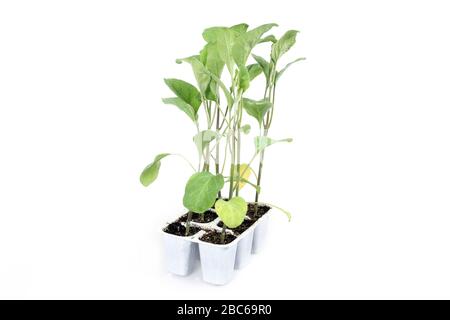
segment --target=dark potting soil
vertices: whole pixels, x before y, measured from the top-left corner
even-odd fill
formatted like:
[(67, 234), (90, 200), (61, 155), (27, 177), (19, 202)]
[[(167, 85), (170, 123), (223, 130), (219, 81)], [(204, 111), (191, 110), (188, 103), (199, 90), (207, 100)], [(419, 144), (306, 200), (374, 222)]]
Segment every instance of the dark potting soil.
[[(180, 236), (186, 236), (185, 234), (186, 230), (186, 227), (184, 226), (179, 222), (175, 222), (170, 224), (165, 228), (163, 230), (164, 232), (175, 235)], [(202, 229), (192, 226), (191, 226), (189, 230), (189, 234), (188, 236), (191, 236), (195, 234), (201, 230)]]
[(255, 209), (256, 205), (253, 203), (249, 203), (248, 206), (247, 216), (253, 220), (255, 220), (255, 221), (260, 218), (265, 214), (271, 209), (271, 207), (264, 205), (259, 204), (258, 206), (258, 210), (255, 214)]
[(224, 243), (221, 243), (221, 233), (213, 231), (210, 231), (202, 236), (200, 239), (202, 241), (215, 244), (226, 244), (230, 243), (234, 240), (237, 238), (233, 235), (226, 233), (225, 239)]
[[(193, 213), (191, 222), (192, 221), (199, 223), (207, 223), (211, 222), (217, 218), (218, 217), (216, 213), (215, 212), (211, 210), (207, 210), (207, 211), (203, 213), (203, 219), (202, 221), (202, 216), (201, 214)], [(186, 222), (188, 214), (186, 213), (177, 220), (176, 222)]]
[[(229, 228), (229, 230), (232, 230), (236, 235), (240, 235), (241, 234), (245, 231), (251, 226), (255, 223), (255, 220), (244, 220), (244, 222), (239, 226), (235, 228)], [(223, 222), (221, 221), (216, 225), (221, 228), (223, 227)]]

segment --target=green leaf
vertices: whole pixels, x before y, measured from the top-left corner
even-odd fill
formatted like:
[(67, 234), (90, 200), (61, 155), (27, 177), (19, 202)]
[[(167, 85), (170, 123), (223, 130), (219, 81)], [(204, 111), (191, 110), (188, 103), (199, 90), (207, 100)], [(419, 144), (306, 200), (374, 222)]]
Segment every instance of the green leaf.
[(267, 32), (274, 27), (278, 26), (278, 25), (274, 23), (269, 23), (271, 24), (265, 24), (255, 28), (251, 30), (246, 33), (246, 37), (250, 44), (252, 48), (256, 45), (261, 38), (263, 34)]
[(162, 101), (166, 104), (171, 104), (176, 106), (182, 111), (186, 113), (192, 121), (196, 122), (197, 118), (197, 113), (192, 106), (180, 98), (176, 97), (172, 97), (174, 98), (163, 98)]
[(160, 160), (169, 155), (171, 155), (168, 153), (161, 153), (163, 154), (159, 154), (154, 158), (153, 162), (148, 165), (142, 172), (140, 176), (140, 180), (141, 184), (147, 187), (148, 186), (155, 181), (158, 176), (161, 164)]
[(254, 141), (256, 152), (260, 152), (264, 149), (273, 144), (281, 142), (292, 142), (293, 140), (292, 138), (288, 138), (279, 140), (272, 139), (268, 137), (264, 136), (257, 136)]
[(205, 96), (205, 94), (208, 88), (211, 79), (209, 74), (207, 71), (206, 67), (202, 64), (200, 60), (199, 61), (200, 56), (196, 55), (198, 56), (193, 56), (176, 60), (177, 63), (182, 63), (183, 61), (189, 63), (191, 66), (199, 88), (202, 95)]
[(192, 138), (197, 147), (199, 154), (201, 155), (206, 146), (212, 141), (218, 137), (218, 135), (216, 131), (209, 130), (205, 130), (200, 132)]
[(250, 132), (251, 128), (252, 127), (248, 124), (243, 125), (240, 129), (244, 134), (248, 134)]
[(257, 101), (246, 98), (244, 98), (243, 101), (243, 107), (249, 115), (255, 118), (258, 122), (261, 126), (264, 116), (268, 110), (272, 107), (272, 103), (267, 99), (265, 99)]
[[(184, 61), (194, 66), (195, 64), (195, 69), (194, 73), (198, 72), (199, 77), (200, 75), (203, 80), (206, 80), (202, 78), (204, 77), (208, 78), (208, 82), (210, 77), (211, 78), (217, 83), (224, 93), (226, 97), (228, 105), (232, 106), (233, 102), (233, 99), (229, 91), (221, 80), (215, 75), (208, 70), (206, 68), (198, 59), (198, 56), (192, 56), (192, 57), (181, 59), (176, 59), (177, 63), (181, 63)], [(205, 92), (209, 84), (209, 81), (206, 85)]]
[(279, 71), (277, 72), (276, 77), (276, 81), (278, 81), (281, 76), (287, 69), (288, 68), (293, 64), (299, 61), (302, 61), (307, 59), (303, 57), (301, 58), (295, 59), (295, 60), (289, 63), (283, 68)]
[(240, 24), (235, 25), (229, 28), (233, 31), (234, 31), (239, 34), (246, 32), (249, 26), (248, 24), (242, 23)]
[[(199, 58), (201, 62), (209, 72), (220, 78), (225, 64), (221, 58), (217, 48), (217, 43), (207, 43), (201, 52)], [(205, 92), (205, 97), (209, 100), (213, 101), (217, 101), (218, 97), (218, 86), (216, 81), (211, 78), (209, 83)]]
[(239, 66), (245, 65), (248, 58), (250, 54), (252, 49), (257, 45), (262, 35), (268, 31), (277, 24), (265, 24), (249, 31), (238, 36), (234, 42), (232, 49), (232, 56), (236, 64)]
[(272, 46), (271, 57), (275, 62), (279, 60), (280, 57), (284, 54), (294, 45), (296, 40), (296, 36), (299, 31), (295, 30), (289, 30), (275, 43)]
[(247, 66), (247, 70), (251, 81), (255, 78), (260, 74), (261, 74), (263, 70), (262, 70), (261, 66), (257, 63), (256, 64), (252, 64)]
[(185, 189), (185, 193), (183, 199), (183, 203), (186, 208), (191, 211), (195, 213), (202, 213), (204, 212), (213, 206), (217, 196), (217, 194), (222, 188), (224, 184), (224, 180), (222, 175), (214, 175), (209, 172), (205, 172), (196, 173), (190, 177), (186, 185)]
[(260, 65), (265, 76), (267, 80), (269, 80), (270, 72), (270, 67), (269, 62), (268, 62), (263, 58), (254, 54), (252, 55), (256, 62)]
[(258, 43), (259, 44), (267, 42), (271, 42), (273, 43), (277, 42), (277, 40), (275, 36), (274, 35), (271, 35), (267, 36), (259, 40)]
[(190, 105), (194, 108), (195, 112), (197, 112), (202, 101), (200, 93), (196, 87), (185, 81), (177, 79), (164, 79), (166, 84), (177, 96), (179, 98)]
[(243, 90), (241, 91), (244, 92), (249, 88), (250, 84), (250, 76), (248, 71), (246, 67), (244, 66), (240, 66), (239, 69), (239, 88)]
[(242, 224), (246, 215), (247, 211), (247, 203), (243, 198), (239, 197), (235, 197), (227, 201), (220, 199), (215, 203), (215, 209), (220, 218), (225, 225), (229, 228), (235, 228)]
[(224, 66), (224, 62), (221, 58), (218, 49), (217, 44), (213, 43), (207, 43), (203, 49), (200, 53), (199, 59), (206, 68), (208, 70), (212, 73), (218, 77), (220, 77), (222, 73)]
[(217, 48), (218, 53), (222, 61), (226, 64), (228, 69), (231, 75), (233, 72), (233, 66), (234, 66), (231, 52), (235, 39), (239, 34), (238, 32), (229, 28), (223, 27), (214, 27), (206, 29), (203, 33), (203, 38), (209, 43), (214, 44)]

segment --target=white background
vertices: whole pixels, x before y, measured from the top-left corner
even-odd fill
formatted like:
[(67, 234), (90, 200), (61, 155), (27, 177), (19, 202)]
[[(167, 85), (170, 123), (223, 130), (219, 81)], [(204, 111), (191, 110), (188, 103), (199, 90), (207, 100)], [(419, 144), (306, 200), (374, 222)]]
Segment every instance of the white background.
[[(450, 77), (449, 8), (446, 1), (175, 1), (1, 1), (0, 6), (0, 298), (208, 298), (215, 299), (238, 298), (450, 298), (450, 125)], [(174, 64), (175, 59), (196, 53), (202, 45), (201, 31), (206, 27), (244, 22), (252, 26), (277, 21), (276, 36), (288, 29), (301, 29), (297, 45), (283, 61), (306, 55), (307, 60), (292, 67), (280, 82), (277, 97), (277, 110), (271, 135), (275, 138), (294, 137), (294, 143), (274, 146), (268, 151), (261, 198), (290, 209), (294, 217), (290, 224), (282, 214), (273, 214), (269, 246), (227, 286), (217, 287), (201, 283), (199, 272), (185, 279), (165, 273), (158, 230), (164, 223), (183, 212), (181, 200), (190, 168), (174, 157), (164, 161), (159, 180), (148, 189), (139, 185), (140, 170), (159, 152), (181, 152), (194, 161), (196, 153), (191, 140), (195, 130), (188, 118), (174, 107), (161, 104), (161, 97), (170, 95), (162, 80), (165, 76), (193, 80), (188, 66)]]

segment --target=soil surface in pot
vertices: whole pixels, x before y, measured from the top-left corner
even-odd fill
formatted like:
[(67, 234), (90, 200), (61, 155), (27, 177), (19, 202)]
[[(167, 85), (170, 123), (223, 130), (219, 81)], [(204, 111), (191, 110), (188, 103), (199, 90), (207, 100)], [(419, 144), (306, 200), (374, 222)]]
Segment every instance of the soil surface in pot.
[[(240, 235), (241, 234), (245, 231), (251, 226), (255, 223), (255, 220), (244, 220), (244, 222), (239, 226), (235, 228), (229, 228), (229, 230), (232, 230), (236, 235)], [(219, 222), (218, 222), (217, 226), (221, 228), (223, 227), (223, 222), (221, 221)]]
[(221, 245), (219, 244), (226, 244), (230, 243), (236, 239), (237, 238), (233, 235), (226, 233), (225, 239), (224, 243), (221, 243), (221, 233), (213, 231), (210, 231), (202, 236), (200, 239), (201, 240), (205, 242)]
[[(179, 222), (175, 222), (170, 224), (165, 228), (163, 230), (164, 232), (175, 235), (180, 236), (186, 236), (186, 227), (184, 226)], [(191, 226), (189, 230), (189, 235), (187, 236), (191, 236), (195, 234), (201, 230), (202, 229), (192, 226)]]
[(271, 209), (271, 207), (264, 205), (258, 205), (258, 210), (259, 211), (255, 212), (256, 205), (253, 203), (249, 203), (248, 205), (248, 209), (247, 216), (253, 220), (256, 220), (260, 218), (265, 214)]
[[(214, 221), (218, 216), (215, 212), (211, 210), (207, 210), (207, 211), (203, 213), (203, 221), (200, 214), (193, 213), (192, 215), (192, 219), (191, 221), (198, 223), (208, 223)], [(186, 222), (188, 214), (186, 213), (177, 220), (176, 222)]]

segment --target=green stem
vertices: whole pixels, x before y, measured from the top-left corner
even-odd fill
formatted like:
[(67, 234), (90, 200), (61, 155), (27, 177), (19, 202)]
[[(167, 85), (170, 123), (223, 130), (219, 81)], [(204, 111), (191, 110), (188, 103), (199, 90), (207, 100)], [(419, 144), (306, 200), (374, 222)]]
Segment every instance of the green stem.
[[(257, 203), (259, 199), (259, 194), (258, 190), (260, 189), (261, 182), (261, 178), (263, 166), (265, 150), (264, 148), (260, 153), (259, 165), (258, 169), (257, 180), (257, 186), (255, 194), (255, 202)], [(268, 132), (268, 129), (264, 129), (264, 136), (267, 136)]]
[(222, 227), (221, 235), (221, 239), (220, 239), (222, 244), (224, 244), (225, 240), (226, 232), (226, 226), (222, 221), (223, 226)]
[[(215, 167), (215, 171), (216, 175), (219, 175), (220, 171), (219, 165), (220, 163), (220, 141), (219, 137), (220, 131), (220, 112), (217, 112), (216, 117), (216, 129), (217, 137), (216, 148)], [(221, 196), (221, 190), (219, 190), (217, 196), (220, 200)], [(217, 107), (220, 111), (220, 106), (217, 105)]]
[(210, 153), (210, 149), (209, 142), (206, 146), (206, 151), (205, 151), (203, 171), (209, 172), (209, 167)]
[(255, 194), (255, 202), (257, 203), (259, 199), (259, 194), (258, 189), (260, 188), (263, 165), (264, 155), (264, 150), (262, 150), (260, 155), (260, 159), (258, 171), (257, 178), (257, 188)]
[(187, 219), (186, 224), (186, 229), (185, 236), (188, 236), (189, 234), (190, 229), (190, 225), (192, 218), (192, 211), (190, 211), (189, 210)]
[(187, 158), (180, 154), (171, 154), (179, 157), (180, 157), (186, 161), (194, 171), (197, 171), (195, 167), (193, 165)]
[(233, 188), (235, 169), (235, 154), (236, 144), (234, 134), (234, 129), (232, 129), (231, 132), (231, 138), (232, 148), (231, 157), (230, 176), (229, 195), (229, 199), (231, 199), (233, 194)]
[(237, 136), (237, 151), (236, 155), (237, 161), (237, 180), (235, 190), (236, 188), (236, 196), (239, 196), (239, 192), (240, 178), (241, 177), (240, 172), (240, 151), (241, 147), (240, 140), (240, 130), (238, 130)]

